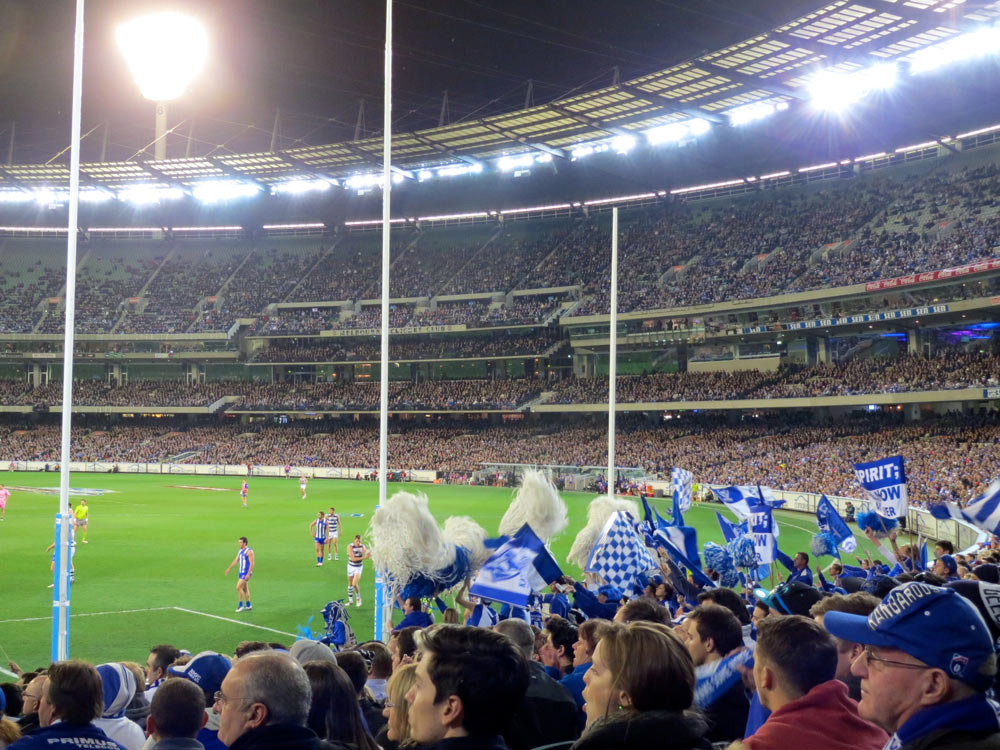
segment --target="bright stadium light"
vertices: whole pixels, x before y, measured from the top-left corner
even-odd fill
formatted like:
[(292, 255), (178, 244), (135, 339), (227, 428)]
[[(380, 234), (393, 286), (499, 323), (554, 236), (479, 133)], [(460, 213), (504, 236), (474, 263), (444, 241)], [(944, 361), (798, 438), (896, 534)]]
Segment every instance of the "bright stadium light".
[(518, 156), (505, 156), (498, 159), (496, 163), (497, 167), (500, 171), (512, 171), (525, 168), (530, 168), (534, 162), (534, 157), (531, 153)]
[(183, 199), (184, 191), (179, 188), (139, 184), (119, 191), (117, 197), (121, 201), (138, 205), (148, 205), (157, 204), (163, 201)]
[(645, 136), (651, 145), (658, 145), (666, 143), (678, 142), (687, 136), (689, 133), (688, 127), (683, 123), (670, 123), (665, 125), (652, 128), (645, 131)]
[(782, 102), (774, 103), (765, 101), (763, 102), (755, 102), (737, 107), (726, 112), (725, 113), (730, 120), (730, 124), (736, 127), (742, 126), (763, 119), (772, 115), (779, 111), (783, 111), (788, 109), (788, 102)]
[(206, 62), (208, 53), (208, 35), (203, 25), (194, 18), (173, 12), (160, 12), (134, 19), (118, 26), (115, 37), (132, 75), (144, 97), (157, 103), (155, 157), (158, 161), (166, 157), (166, 103), (181, 96), (194, 78), (200, 73)]
[(991, 26), (976, 31), (963, 34), (941, 43), (920, 49), (908, 57), (910, 74), (919, 74), (934, 71), (951, 64), (988, 56), (1000, 53), (1000, 27)]
[(251, 183), (233, 180), (210, 180), (194, 183), (192, 193), (196, 200), (208, 204), (251, 197), (259, 194), (260, 190), (258, 186)]
[(582, 146), (578, 146), (572, 149), (571, 154), (571, 158), (575, 160), (589, 156), (596, 152), (592, 145), (584, 145)]
[(850, 73), (828, 70), (821, 71), (813, 76), (807, 84), (813, 106), (819, 109), (832, 112), (841, 112), (854, 103), (876, 91), (889, 89), (895, 84), (898, 77), (898, 67), (893, 63), (884, 63)]
[(636, 140), (633, 136), (627, 135), (620, 135), (611, 139), (610, 145), (615, 152), (620, 154), (624, 154), (630, 151), (636, 144)]
[(309, 179), (301, 178), (281, 181), (274, 183), (271, 187), (271, 194), (301, 194), (309, 192), (319, 192), (331, 189), (331, 181), (323, 179)]

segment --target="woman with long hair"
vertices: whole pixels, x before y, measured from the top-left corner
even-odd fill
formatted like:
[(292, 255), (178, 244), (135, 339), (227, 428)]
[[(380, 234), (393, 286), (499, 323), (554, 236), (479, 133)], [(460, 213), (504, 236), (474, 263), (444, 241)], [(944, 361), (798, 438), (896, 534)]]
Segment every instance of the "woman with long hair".
[(409, 715), (409, 703), (405, 697), (416, 680), (416, 664), (406, 664), (395, 671), (389, 681), (387, 688), (387, 698), (383, 713), (388, 721), (375, 739), (383, 750), (398, 750), (417, 747), (417, 743), (413, 741), (410, 734)]
[(695, 682), (694, 666), (686, 647), (665, 625), (638, 620), (627, 625), (613, 624), (603, 633), (593, 653), (591, 667), (584, 676), (583, 697), (585, 701), (586, 727), (582, 737), (573, 745), (574, 750), (600, 750), (604, 748), (657, 748), (661, 750), (706, 750), (712, 746), (703, 738), (708, 726), (698, 713), (692, 711)]
[(320, 738), (337, 747), (347, 746), (359, 750), (378, 750), (378, 746), (363, 725), (357, 694), (349, 677), (336, 663), (327, 661), (309, 661), (302, 666), (309, 678), (312, 691), (312, 697), (307, 724)]

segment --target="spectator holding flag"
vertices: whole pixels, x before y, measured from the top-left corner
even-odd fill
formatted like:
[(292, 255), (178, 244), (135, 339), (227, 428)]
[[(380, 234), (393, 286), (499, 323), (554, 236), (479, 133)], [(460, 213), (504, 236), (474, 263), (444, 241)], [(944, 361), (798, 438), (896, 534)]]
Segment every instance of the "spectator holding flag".
[(813, 578), (812, 573), (809, 567), (809, 555), (804, 552), (798, 552), (793, 559), (785, 554), (775, 545), (774, 551), (776, 559), (790, 572), (785, 580), (788, 582), (800, 582), (809, 586), (813, 586)]
[(986, 699), (986, 692), (993, 684), (997, 669), (993, 640), (986, 624), (974, 605), (951, 589), (914, 581), (894, 588), (868, 617), (833, 611), (824, 616), (824, 626), (836, 637), (866, 645), (851, 671), (861, 679), (862, 697), (858, 707), (860, 716), (893, 733), (889, 747), (904, 750), (982, 750), (1000, 747), (1000, 719), (996, 704)]

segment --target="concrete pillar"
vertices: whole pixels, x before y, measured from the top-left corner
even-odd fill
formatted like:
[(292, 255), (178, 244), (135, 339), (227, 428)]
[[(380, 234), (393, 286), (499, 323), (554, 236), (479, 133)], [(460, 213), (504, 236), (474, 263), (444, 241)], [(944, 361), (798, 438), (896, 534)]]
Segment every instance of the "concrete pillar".
[(920, 404), (916, 403), (909, 403), (904, 405), (903, 404), (904, 419), (906, 423), (918, 421), (921, 419), (921, 411)]
[(823, 337), (816, 337), (814, 340), (816, 345), (815, 356), (815, 364), (827, 364), (831, 362), (830, 339)]

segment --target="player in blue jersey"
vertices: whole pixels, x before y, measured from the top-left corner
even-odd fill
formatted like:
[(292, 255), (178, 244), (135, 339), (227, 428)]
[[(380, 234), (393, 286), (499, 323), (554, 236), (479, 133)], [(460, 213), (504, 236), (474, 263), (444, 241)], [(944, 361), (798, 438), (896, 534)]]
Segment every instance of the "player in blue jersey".
[(317, 568), (323, 566), (323, 557), (324, 549), (327, 539), (327, 533), (328, 521), (325, 513), (321, 510), (317, 513), (317, 518), (312, 521), (310, 525), (310, 529), (315, 543), (316, 563)]
[(248, 546), (248, 540), (246, 536), (238, 538), (239, 549), (237, 555), (225, 571), (226, 577), (234, 566), (238, 566), (238, 580), (236, 586), (239, 601), (236, 612), (252, 610), (249, 588), (248, 584), (253, 572), (255, 562), (253, 550)]
[(241, 484), (240, 494), (242, 501), (242, 507), (247, 507), (247, 498), (249, 488), (248, 483), (245, 479)]

